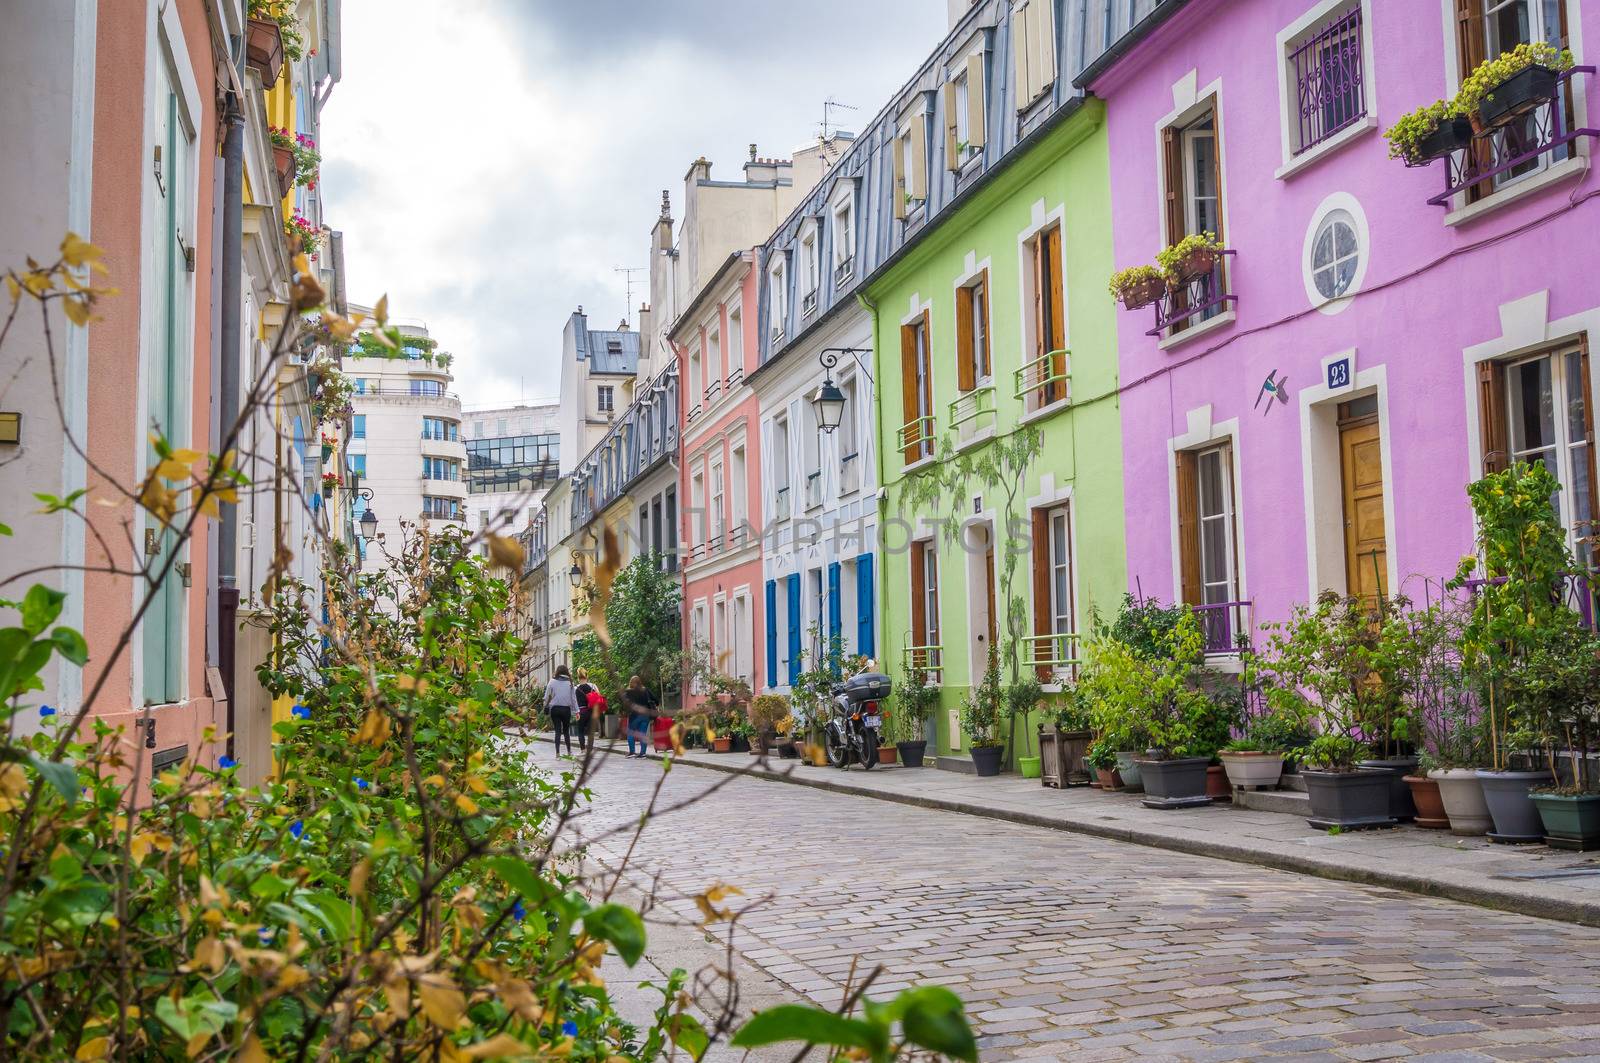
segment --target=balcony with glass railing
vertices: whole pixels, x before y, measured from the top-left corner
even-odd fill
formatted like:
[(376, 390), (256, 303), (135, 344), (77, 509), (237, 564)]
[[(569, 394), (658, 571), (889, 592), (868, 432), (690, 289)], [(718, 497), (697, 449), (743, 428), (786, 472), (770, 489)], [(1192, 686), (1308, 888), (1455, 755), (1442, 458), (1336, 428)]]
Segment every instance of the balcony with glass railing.
[(804, 490), (804, 496), (805, 506), (807, 510), (820, 507), (822, 503), (822, 475), (820, 470), (807, 474)]
[(775, 492), (774, 505), (774, 518), (777, 522), (787, 520), (791, 517), (791, 494), (789, 486), (785, 486)]
[(861, 460), (858, 453), (851, 453), (840, 456), (840, 495), (848, 495), (860, 489)]

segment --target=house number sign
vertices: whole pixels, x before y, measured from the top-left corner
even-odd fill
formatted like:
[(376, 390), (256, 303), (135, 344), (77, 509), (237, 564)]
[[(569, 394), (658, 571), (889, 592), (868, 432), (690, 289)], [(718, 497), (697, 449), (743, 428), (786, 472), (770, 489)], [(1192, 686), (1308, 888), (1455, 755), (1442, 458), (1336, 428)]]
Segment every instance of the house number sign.
[(1351, 350), (1330, 357), (1323, 361), (1324, 379), (1328, 392), (1337, 392), (1351, 389), (1354, 385), (1355, 370), (1354, 365), (1355, 352)]

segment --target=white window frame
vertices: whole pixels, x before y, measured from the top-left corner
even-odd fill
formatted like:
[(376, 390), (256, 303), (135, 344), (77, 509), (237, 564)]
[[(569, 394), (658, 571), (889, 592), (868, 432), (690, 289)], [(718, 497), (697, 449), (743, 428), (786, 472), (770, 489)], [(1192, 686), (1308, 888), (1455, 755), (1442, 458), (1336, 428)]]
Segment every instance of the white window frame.
[(786, 335), (787, 320), (786, 277), (786, 252), (778, 252), (770, 266), (767, 279), (772, 343), (779, 343)]
[[(1367, 219), (1359, 201), (1349, 193), (1335, 192), (1326, 197), (1314, 211), (1303, 243), (1301, 263), (1303, 284), (1309, 303), (1325, 314), (1336, 314), (1349, 307), (1354, 296), (1361, 291), (1371, 258), (1371, 240)], [(1314, 254), (1316, 237), (1326, 219), (1336, 211), (1342, 211), (1351, 217), (1357, 241), (1357, 266), (1349, 287), (1341, 294), (1332, 298), (1324, 297), (1315, 284)]]
[(727, 375), (731, 376), (735, 368), (742, 369), (744, 365), (744, 327), (742, 301), (736, 299), (729, 304), (726, 312), (727, 318), (727, 325), (725, 333), (724, 354), (727, 370)]
[(853, 260), (855, 248), (855, 193), (853, 181), (840, 182), (844, 190), (842, 194), (837, 194), (830, 211), (832, 230), (832, 263), (835, 270), (847, 259)]
[[(1279, 105), (1281, 164), (1274, 174), (1277, 179), (1283, 180), (1378, 128), (1378, 81), (1372, 30), (1372, 0), (1321, 0), (1277, 32), (1275, 44)], [(1300, 155), (1295, 154), (1297, 132), (1294, 117), (1298, 104), (1298, 85), (1294, 82), (1288, 61), (1292, 52), (1310, 36), (1355, 7), (1361, 8), (1362, 86), (1366, 115)], [(1454, 51), (1453, 36), (1449, 50)]]

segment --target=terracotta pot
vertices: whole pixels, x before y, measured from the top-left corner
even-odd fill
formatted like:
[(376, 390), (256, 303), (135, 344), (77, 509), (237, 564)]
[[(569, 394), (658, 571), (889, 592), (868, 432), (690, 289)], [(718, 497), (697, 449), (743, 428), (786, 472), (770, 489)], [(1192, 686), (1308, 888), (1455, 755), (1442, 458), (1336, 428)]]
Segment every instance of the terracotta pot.
[(1096, 768), (1096, 777), (1094, 785), (1108, 791), (1121, 791), (1124, 787), (1123, 781), (1117, 769)]
[(1219, 253), (1211, 248), (1198, 248), (1188, 253), (1178, 264), (1176, 271), (1181, 282), (1188, 282), (1211, 273), (1215, 268)]
[(248, 21), (246, 44), (247, 66), (257, 70), (261, 77), (264, 89), (271, 90), (277, 83), (284, 61), (281, 30), (275, 19), (253, 18)]
[(1447, 816), (1437, 781), (1423, 776), (1407, 775), (1403, 780), (1410, 788), (1412, 797), (1416, 810), (1415, 822), (1417, 826), (1429, 829), (1449, 829), (1450, 822)]
[(272, 151), (279, 198), (286, 197), (293, 188), (296, 177), (296, 163), (291, 148), (274, 145)]
[(717, 753), (725, 753), (730, 752), (732, 745), (732, 737), (718, 737), (713, 740), (713, 751)]
[(1162, 297), (1167, 289), (1167, 281), (1163, 278), (1152, 278), (1132, 284), (1121, 292), (1121, 299), (1126, 310), (1136, 310), (1152, 304)]
[(898, 751), (895, 745), (884, 745), (877, 748), (877, 756), (879, 764), (892, 765), (897, 762)]
[(1205, 795), (1215, 801), (1224, 801), (1231, 800), (1232, 790), (1225, 768), (1221, 765), (1214, 765), (1207, 768), (1206, 788)]

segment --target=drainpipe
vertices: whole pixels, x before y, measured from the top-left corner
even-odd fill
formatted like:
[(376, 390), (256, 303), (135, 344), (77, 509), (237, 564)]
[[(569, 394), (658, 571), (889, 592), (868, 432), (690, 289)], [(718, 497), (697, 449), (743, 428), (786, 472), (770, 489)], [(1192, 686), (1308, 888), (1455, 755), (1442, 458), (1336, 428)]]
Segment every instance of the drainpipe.
[[(222, 433), (232, 432), (239, 415), (241, 339), (242, 236), (242, 174), (244, 119), (239, 95), (230, 92), (227, 107), (227, 129), (223, 146), (224, 180), (222, 249), (219, 402), (219, 423)], [(236, 757), (235, 739), (237, 690), (235, 667), (238, 602), (237, 565), (238, 508), (234, 502), (219, 502), (220, 526), (218, 544), (218, 665), (227, 699), (225, 720), (227, 756)]]

